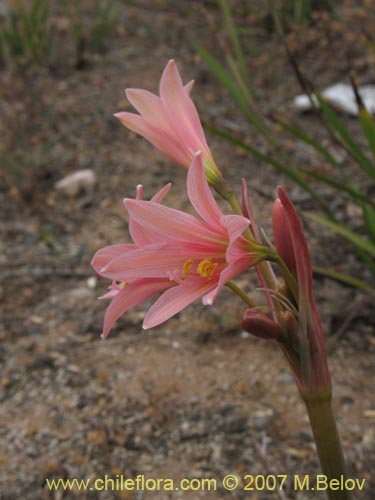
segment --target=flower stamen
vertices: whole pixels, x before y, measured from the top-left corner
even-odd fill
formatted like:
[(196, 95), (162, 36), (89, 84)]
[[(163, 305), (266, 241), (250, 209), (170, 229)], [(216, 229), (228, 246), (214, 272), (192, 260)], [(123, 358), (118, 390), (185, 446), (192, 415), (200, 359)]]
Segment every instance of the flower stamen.
[(197, 267), (197, 271), (198, 273), (201, 277), (211, 279), (214, 273), (216, 268), (218, 265), (218, 263), (214, 263), (213, 264), (212, 259), (208, 258), (201, 261), (200, 261)]
[(184, 262), (183, 267), (183, 274), (184, 276), (188, 276), (191, 272), (191, 268), (193, 263), (193, 260), (192, 259), (188, 259)]

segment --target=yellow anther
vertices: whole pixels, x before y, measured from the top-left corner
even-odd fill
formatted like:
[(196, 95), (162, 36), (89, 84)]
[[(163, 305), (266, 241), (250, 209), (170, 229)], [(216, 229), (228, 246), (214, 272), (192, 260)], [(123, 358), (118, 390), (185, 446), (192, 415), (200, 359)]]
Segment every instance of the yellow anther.
[(121, 289), (125, 288), (125, 287), (127, 284), (127, 282), (121, 282), (120, 287)]
[(218, 265), (218, 263), (213, 263), (211, 259), (210, 258), (202, 260), (198, 265), (197, 270), (197, 271), (200, 276), (204, 278), (211, 278), (213, 275), (215, 270)]
[(183, 265), (183, 274), (186, 276), (190, 274), (192, 265), (193, 264), (193, 260), (191, 259), (189, 259), (185, 261)]

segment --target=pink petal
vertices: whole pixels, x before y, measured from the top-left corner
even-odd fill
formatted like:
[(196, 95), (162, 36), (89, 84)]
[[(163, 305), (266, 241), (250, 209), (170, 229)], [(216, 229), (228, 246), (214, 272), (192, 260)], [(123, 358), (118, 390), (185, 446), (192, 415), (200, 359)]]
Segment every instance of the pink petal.
[(111, 299), (115, 297), (119, 292), (120, 290), (115, 288), (111, 288), (109, 291), (102, 295), (97, 299), (101, 300), (106, 299)]
[(202, 247), (206, 245), (213, 249), (217, 245), (221, 246), (226, 244), (225, 231), (221, 234), (212, 230), (209, 226), (199, 219), (191, 215), (178, 210), (163, 206), (157, 203), (127, 199), (124, 202), (128, 210), (130, 217), (132, 217), (148, 231), (152, 232), (156, 237), (167, 242), (181, 244), (187, 243), (198, 244)]
[(232, 262), (234, 260), (245, 257), (249, 255), (250, 249), (250, 242), (245, 239), (241, 237), (242, 234), (249, 225), (249, 220), (244, 217), (237, 215), (226, 215), (221, 217), (220, 224), (227, 230), (229, 238), (229, 243), (226, 254), (226, 258), (228, 262)]
[(168, 119), (167, 115), (160, 98), (147, 90), (139, 89), (127, 89), (126, 94), (127, 98), (137, 111), (146, 119), (148, 123), (161, 128), (173, 134), (173, 129)]
[(170, 183), (168, 183), (155, 194), (151, 199), (151, 201), (159, 203), (161, 203), (165, 196), (169, 191), (172, 184)]
[(102, 337), (106, 338), (109, 332), (118, 318), (124, 314), (128, 310), (147, 299), (153, 295), (166, 289), (174, 285), (170, 282), (165, 280), (149, 280), (145, 279), (129, 284), (118, 293), (107, 308), (104, 320), (103, 332)]
[[(129, 223), (129, 231), (133, 241), (139, 246), (141, 246), (153, 243), (160, 241), (160, 238), (156, 238), (152, 233), (150, 233), (136, 221), (130, 216)], [(150, 200), (155, 202), (160, 203), (168, 192), (171, 186), (171, 182), (157, 192)], [(143, 190), (140, 184), (137, 188), (137, 195), (136, 199), (141, 201), (142, 197), (142, 192)]]
[(184, 146), (175, 135), (171, 135), (164, 130), (148, 122), (146, 118), (136, 114), (127, 112), (121, 112), (114, 115), (126, 127), (143, 137), (156, 147), (160, 152), (169, 158), (174, 162), (187, 168), (189, 165), (191, 160), (191, 156)]
[(110, 261), (106, 267), (102, 270), (102, 274), (111, 279), (122, 281), (129, 281), (140, 278), (162, 278), (169, 279), (171, 272), (178, 271), (182, 276), (182, 271), (183, 265), (188, 257), (185, 250), (179, 247), (172, 247), (164, 243), (158, 243), (144, 246)]
[(203, 297), (202, 301), (204, 305), (212, 305), (216, 298), (221, 288), (229, 281), (236, 276), (247, 270), (250, 264), (249, 259), (245, 258), (229, 264), (221, 273), (219, 280), (214, 289), (209, 292)]
[(167, 111), (170, 122), (174, 124), (176, 132), (180, 136), (180, 140), (187, 145), (192, 155), (201, 148), (205, 153), (210, 154), (197, 111), (192, 101), (185, 90), (175, 62), (172, 59), (167, 65), (163, 72), (160, 83), (160, 94), (164, 107)]
[(188, 96), (189, 95), (190, 95), (192, 89), (195, 82), (193, 81), (195, 80), (192, 80), (190, 81), (186, 84), (185, 84), (184, 88)]
[(148, 329), (163, 323), (186, 307), (204, 294), (207, 289), (206, 287), (202, 287), (201, 284), (195, 286), (191, 285), (183, 284), (176, 286), (162, 294), (156, 302), (150, 308), (143, 322), (143, 328)]
[(209, 187), (206, 177), (205, 170), (202, 159), (202, 154), (200, 153), (195, 154), (188, 171), (187, 180), (187, 189), (189, 200), (199, 215), (210, 225), (217, 228), (220, 228), (220, 220), (223, 215)]
[(133, 244), (118, 244), (116, 245), (108, 246), (101, 249), (96, 252), (92, 260), (91, 264), (97, 273), (100, 274), (101, 269), (107, 265), (111, 260), (132, 250), (137, 247)]

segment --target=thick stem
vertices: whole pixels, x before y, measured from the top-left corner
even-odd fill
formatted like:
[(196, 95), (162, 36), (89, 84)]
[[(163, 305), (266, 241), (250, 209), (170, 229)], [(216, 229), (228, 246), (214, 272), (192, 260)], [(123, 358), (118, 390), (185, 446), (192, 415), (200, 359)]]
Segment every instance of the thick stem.
[[(334, 415), (332, 410), (330, 389), (322, 390), (300, 391), (305, 402), (316, 445), (323, 474), (326, 476), (327, 484), (327, 495), (329, 500), (351, 500), (351, 492), (345, 489), (345, 484), (346, 474), (344, 457)], [(331, 482), (331, 480), (337, 480), (341, 481), (343, 479), (344, 488), (336, 489), (332, 489), (328, 486), (332, 484), (333, 488), (337, 487), (337, 481)]]

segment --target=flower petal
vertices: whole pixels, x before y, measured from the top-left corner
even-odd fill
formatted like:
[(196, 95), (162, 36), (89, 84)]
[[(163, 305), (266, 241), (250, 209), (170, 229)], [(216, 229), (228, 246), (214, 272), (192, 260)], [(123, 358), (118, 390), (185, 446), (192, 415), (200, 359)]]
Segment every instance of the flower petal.
[(242, 234), (249, 225), (249, 220), (239, 215), (226, 215), (221, 217), (220, 223), (227, 231), (229, 239), (229, 243), (226, 254), (226, 258), (229, 263), (240, 258), (248, 256), (251, 248), (251, 243), (241, 236)]
[(224, 229), (221, 234), (212, 229), (205, 223), (199, 219), (191, 215), (178, 210), (163, 206), (157, 203), (130, 199), (125, 199), (124, 202), (129, 213), (136, 221), (162, 241), (179, 244), (190, 243), (194, 245), (207, 246), (214, 248), (219, 245), (221, 246), (226, 244), (226, 237)]
[(202, 159), (202, 154), (200, 153), (195, 154), (188, 171), (187, 180), (187, 189), (189, 200), (199, 215), (211, 226), (219, 228), (220, 226), (220, 220), (223, 215), (209, 187), (206, 177), (205, 170)]
[(165, 280), (148, 280), (146, 279), (131, 283), (117, 293), (108, 307), (105, 314), (102, 337), (106, 338), (117, 319), (130, 309), (155, 294), (173, 286), (172, 282)]
[(173, 135), (173, 129), (168, 119), (167, 114), (163, 106), (163, 104), (160, 98), (154, 94), (146, 90), (140, 89), (130, 89), (126, 89), (126, 95), (128, 100), (141, 115), (146, 119), (148, 123), (162, 128)]
[[(130, 216), (129, 223), (129, 231), (133, 241), (139, 246), (150, 244), (159, 241), (153, 234), (148, 232), (145, 228), (131, 217)], [(155, 202), (160, 203), (168, 192), (171, 186), (171, 183), (169, 183), (158, 191), (150, 200)], [(138, 184), (137, 189), (137, 193), (136, 200), (142, 200), (143, 186)]]
[(204, 294), (207, 290), (207, 285), (203, 288), (200, 283), (196, 285), (181, 284), (163, 293), (155, 303), (150, 308), (143, 322), (143, 328), (148, 329), (163, 323), (189, 305)]
[(97, 273), (100, 274), (101, 270), (113, 259), (130, 251), (135, 249), (137, 245), (131, 244), (118, 244), (114, 245), (108, 246), (101, 249), (96, 252), (92, 260), (91, 264)]
[(248, 269), (251, 263), (248, 258), (244, 258), (230, 264), (223, 270), (220, 274), (219, 280), (215, 287), (210, 291), (203, 297), (202, 301), (204, 305), (212, 305), (214, 302), (221, 288), (230, 280), (241, 273)]
[(126, 127), (143, 137), (156, 147), (160, 152), (169, 158), (174, 162), (188, 168), (191, 160), (191, 156), (184, 146), (180, 141), (176, 139), (176, 134), (171, 135), (163, 129), (148, 122), (147, 118), (130, 112), (121, 112), (114, 115)]
[(176, 271), (182, 273), (183, 265), (187, 258), (186, 251), (180, 247), (172, 247), (164, 243), (158, 243), (145, 246), (111, 260), (105, 268), (101, 271), (103, 275), (111, 279), (122, 281), (129, 281), (141, 278), (162, 278), (169, 279), (172, 272)]
[(211, 156), (203, 131), (198, 114), (193, 102), (185, 90), (175, 62), (170, 60), (163, 72), (160, 83), (160, 94), (164, 107), (167, 111), (170, 122), (174, 124), (176, 132), (180, 136), (180, 140), (187, 146), (192, 154), (201, 148), (207, 155)]

